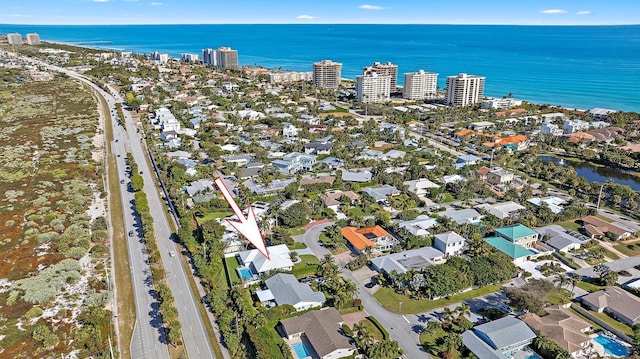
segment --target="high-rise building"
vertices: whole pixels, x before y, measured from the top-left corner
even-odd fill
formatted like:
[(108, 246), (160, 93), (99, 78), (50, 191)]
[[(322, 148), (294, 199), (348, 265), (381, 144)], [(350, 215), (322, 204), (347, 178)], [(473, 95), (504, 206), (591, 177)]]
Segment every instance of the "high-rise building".
[(294, 72), (288, 71), (290, 72), (271, 72), (267, 73), (267, 78), (270, 83), (295, 82), (300, 81), (312, 81), (313, 77), (313, 72)]
[(216, 66), (217, 64), (216, 54), (216, 50), (213, 50), (212, 48), (202, 49), (202, 60), (203, 64), (207, 65)]
[(40, 39), (39, 34), (35, 33), (30, 33), (26, 35), (26, 40), (27, 44), (32, 45), (40, 45)]
[(356, 95), (359, 100), (364, 103), (372, 103), (390, 101), (390, 90), (391, 76), (387, 75), (379, 75), (375, 72), (372, 72), (366, 75), (360, 75), (356, 77)]
[(152, 61), (157, 61), (163, 64), (168, 62), (169, 58), (169, 55), (166, 53), (160, 53), (156, 51), (155, 51), (151, 53), (150, 57)]
[(417, 72), (405, 73), (404, 77), (403, 98), (411, 100), (422, 100), (435, 97), (437, 93), (437, 81), (438, 73), (426, 72), (422, 69)]
[(395, 91), (397, 86), (397, 82), (398, 66), (389, 62), (386, 63), (374, 62), (373, 65), (364, 67), (363, 74), (366, 75), (374, 72), (382, 76), (391, 76), (391, 91)]
[(216, 62), (218, 68), (238, 68), (238, 51), (234, 50), (229, 47), (220, 47), (215, 51), (216, 55)]
[(187, 53), (182, 53), (180, 56), (180, 61), (190, 63), (195, 62), (199, 60), (199, 58), (197, 54)]
[(483, 97), (484, 91), (485, 77), (473, 75), (468, 75), (465, 73), (461, 73), (456, 76), (448, 76), (446, 82), (447, 89), (446, 91), (445, 102), (450, 105), (461, 106), (465, 106), (480, 102)]
[(22, 38), (20, 33), (12, 33), (7, 35), (7, 40), (10, 45), (13, 45), (18, 46), (22, 45)]
[(334, 62), (330, 60), (323, 60), (313, 64), (313, 83), (319, 88), (332, 89), (336, 89), (340, 86), (341, 76), (342, 63)]

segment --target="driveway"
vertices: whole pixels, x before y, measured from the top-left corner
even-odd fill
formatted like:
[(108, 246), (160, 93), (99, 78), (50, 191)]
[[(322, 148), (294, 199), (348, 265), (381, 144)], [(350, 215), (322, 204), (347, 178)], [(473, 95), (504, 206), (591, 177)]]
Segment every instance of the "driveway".
[(547, 277), (543, 275), (539, 268), (543, 265), (550, 263), (559, 264), (564, 271), (565, 272), (569, 272), (573, 269), (563, 264), (558, 261), (552, 260), (545, 260), (539, 262), (529, 261), (522, 263), (518, 264), (517, 266), (523, 269), (532, 274), (533, 279), (546, 279)]

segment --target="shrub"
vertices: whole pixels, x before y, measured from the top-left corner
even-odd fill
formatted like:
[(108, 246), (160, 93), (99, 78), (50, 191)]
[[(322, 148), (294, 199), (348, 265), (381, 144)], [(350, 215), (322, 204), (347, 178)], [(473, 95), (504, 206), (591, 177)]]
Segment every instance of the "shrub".
[(32, 319), (40, 316), (43, 314), (43, 310), (40, 308), (35, 306), (33, 307), (25, 313), (25, 318), (30, 319)]
[(371, 323), (375, 325), (377, 329), (381, 332), (383, 339), (383, 340), (387, 340), (389, 338), (389, 334), (388, 332), (381, 323), (379, 323), (377, 319), (375, 317), (371, 316), (367, 316), (366, 319), (370, 321)]

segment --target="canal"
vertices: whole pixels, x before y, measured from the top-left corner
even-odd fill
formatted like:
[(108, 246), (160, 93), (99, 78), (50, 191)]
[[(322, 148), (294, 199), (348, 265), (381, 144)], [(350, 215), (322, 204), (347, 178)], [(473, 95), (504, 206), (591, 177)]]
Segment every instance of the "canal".
[(613, 183), (630, 186), (633, 191), (640, 191), (640, 178), (623, 170), (607, 167), (597, 166), (589, 162), (574, 162), (566, 161), (561, 158), (552, 156), (548, 156), (537, 156), (540, 160), (546, 163), (550, 162), (563, 167), (573, 166), (578, 176), (586, 178), (589, 183), (597, 182), (599, 183), (603, 183), (610, 179)]

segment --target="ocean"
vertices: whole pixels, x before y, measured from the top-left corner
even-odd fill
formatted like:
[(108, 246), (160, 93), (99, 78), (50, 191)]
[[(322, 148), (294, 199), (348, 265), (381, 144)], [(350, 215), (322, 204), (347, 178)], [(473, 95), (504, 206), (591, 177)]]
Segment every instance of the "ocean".
[(453, 25), (115, 25), (90, 26), (0, 25), (0, 33), (20, 32), (23, 36), (29, 32), (37, 32), (43, 40), (66, 42), (80, 45), (149, 54), (153, 51), (166, 52), (176, 58), (181, 53), (201, 53), (201, 49), (228, 46), (238, 50), (240, 65), (255, 65), (281, 70), (311, 71), (313, 62), (328, 59), (344, 63), (342, 77), (355, 79), (365, 66), (375, 62), (392, 62), (399, 66), (399, 84), (403, 82), (402, 73), (423, 70), (439, 73), (438, 86), (444, 89), (446, 76), (464, 73), (486, 76), (485, 95), (499, 97), (508, 95), (531, 102), (583, 109), (598, 107), (640, 112), (640, 26), (561, 26)]

